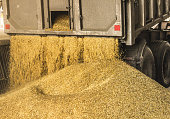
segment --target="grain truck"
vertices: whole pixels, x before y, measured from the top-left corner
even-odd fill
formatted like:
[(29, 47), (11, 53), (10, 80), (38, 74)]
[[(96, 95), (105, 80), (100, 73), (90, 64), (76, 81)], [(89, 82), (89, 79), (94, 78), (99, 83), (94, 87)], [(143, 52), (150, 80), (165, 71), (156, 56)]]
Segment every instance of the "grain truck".
[[(50, 35), (59, 36), (66, 36), (89, 37), (111, 37), (119, 39), (120, 46), (124, 52), (123, 60), (144, 73), (148, 76), (157, 81), (167, 88), (170, 84), (170, 21), (165, 19), (167, 19), (170, 17), (170, 0), (3, 0), (2, 3), (3, 7), (4, 19), (4, 23), (5, 33), (11, 35), (35, 35), (46, 36)], [(9, 51), (8, 44), (1, 44), (0, 70), (1, 74), (1, 79), (8, 79), (8, 68)], [(69, 23), (68, 26), (70, 30), (68, 31), (46, 30), (52, 28), (54, 21), (58, 17), (58, 14), (64, 14), (68, 16)]]

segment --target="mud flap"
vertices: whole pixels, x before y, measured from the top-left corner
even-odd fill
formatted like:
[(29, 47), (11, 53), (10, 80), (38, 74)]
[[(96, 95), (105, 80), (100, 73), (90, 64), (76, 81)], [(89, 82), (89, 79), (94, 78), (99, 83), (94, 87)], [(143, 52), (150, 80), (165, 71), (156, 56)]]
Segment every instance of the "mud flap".
[[(0, 43), (0, 94), (5, 92), (8, 87), (9, 81), (9, 44), (5, 44), (1, 43), (2, 41)], [(8, 42), (6, 41), (5, 41), (6, 43)]]

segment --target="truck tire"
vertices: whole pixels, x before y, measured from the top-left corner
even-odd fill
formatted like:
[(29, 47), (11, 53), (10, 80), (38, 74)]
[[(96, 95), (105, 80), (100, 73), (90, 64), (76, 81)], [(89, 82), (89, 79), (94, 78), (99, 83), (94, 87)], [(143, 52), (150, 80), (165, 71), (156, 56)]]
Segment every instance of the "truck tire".
[(8, 82), (9, 84), (8, 80), (4, 79), (5, 80), (0, 80), (0, 94), (1, 94), (5, 93), (8, 89)]
[(9, 65), (9, 44), (7, 43), (8, 44), (4, 43), (7, 41), (4, 42), (0, 41), (0, 94), (5, 92), (8, 88), (9, 84), (9, 67), (8, 69)]
[(168, 88), (170, 85), (170, 44), (168, 42), (164, 41), (153, 41), (151, 44), (151, 49), (153, 53), (155, 58), (156, 68), (156, 80), (165, 87)]
[(146, 44), (147, 44), (146, 40), (142, 39), (137, 39), (138, 42), (133, 46), (125, 46), (125, 57), (123, 58), (125, 62), (134, 67), (145, 74), (146, 75), (153, 79), (155, 79), (155, 75), (156, 71), (154, 58), (153, 54), (151, 50)]
[(153, 79), (155, 79), (155, 75), (156, 71), (154, 57), (152, 52), (150, 48), (146, 45), (144, 49), (142, 54), (142, 58), (140, 62), (141, 63), (137, 65), (137, 69), (138, 69), (142, 72), (149, 77)]

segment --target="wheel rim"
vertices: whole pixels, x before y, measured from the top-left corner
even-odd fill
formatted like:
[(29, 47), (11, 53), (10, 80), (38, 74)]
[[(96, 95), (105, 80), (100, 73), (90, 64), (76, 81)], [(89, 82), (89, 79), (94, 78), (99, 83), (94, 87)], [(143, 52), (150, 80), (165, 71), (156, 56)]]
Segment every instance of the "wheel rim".
[(152, 52), (148, 46), (145, 46), (145, 48), (143, 52), (143, 59), (142, 57), (143, 61), (143, 62), (141, 66), (142, 72), (149, 77), (153, 79), (155, 79), (155, 74), (154, 76), (155, 72), (155, 66), (154, 57), (152, 53)]
[(149, 77), (153, 78), (153, 69), (152, 71), (153, 67), (152, 64), (149, 59), (144, 62), (143, 63), (143, 67), (142, 72)]
[(170, 49), (166, 51), (164, 56), (163, 65), (163, 70), (164, 82), (165, 84), (169, 84), (170, 82)]

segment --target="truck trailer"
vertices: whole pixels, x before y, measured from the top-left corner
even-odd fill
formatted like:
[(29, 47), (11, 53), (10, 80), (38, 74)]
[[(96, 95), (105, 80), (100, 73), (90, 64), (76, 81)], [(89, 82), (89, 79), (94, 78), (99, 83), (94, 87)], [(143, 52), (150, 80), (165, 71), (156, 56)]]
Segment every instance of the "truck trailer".
[[(169, 87), (170, 83), (170, 20), (166, 20), (170, 17), (170, 0), (3, 0), (2, 2), (3, 8), (5, 33), (11, 35), (22, 35), (59, 36), (66, 36), (89, 37), (109, 37), (118, 38), (121, 46), (124, 52), (123, 60), (132, 66), (136, 68), (145, 74), (158, 82), (165, 87)], [(9, 56), (9, 42), (4, 41), (1, 42), (0, 73), (1, 73), (0, 78), (5, 80), (9, 80), (8, 76), (9, 74), (8, 68)], [(57, 18), (58, 14), (66, 14), (69, 18), (69, 31), (55, 31), (45, 30), (52, 28), (54, 23), (53, 19)]]

